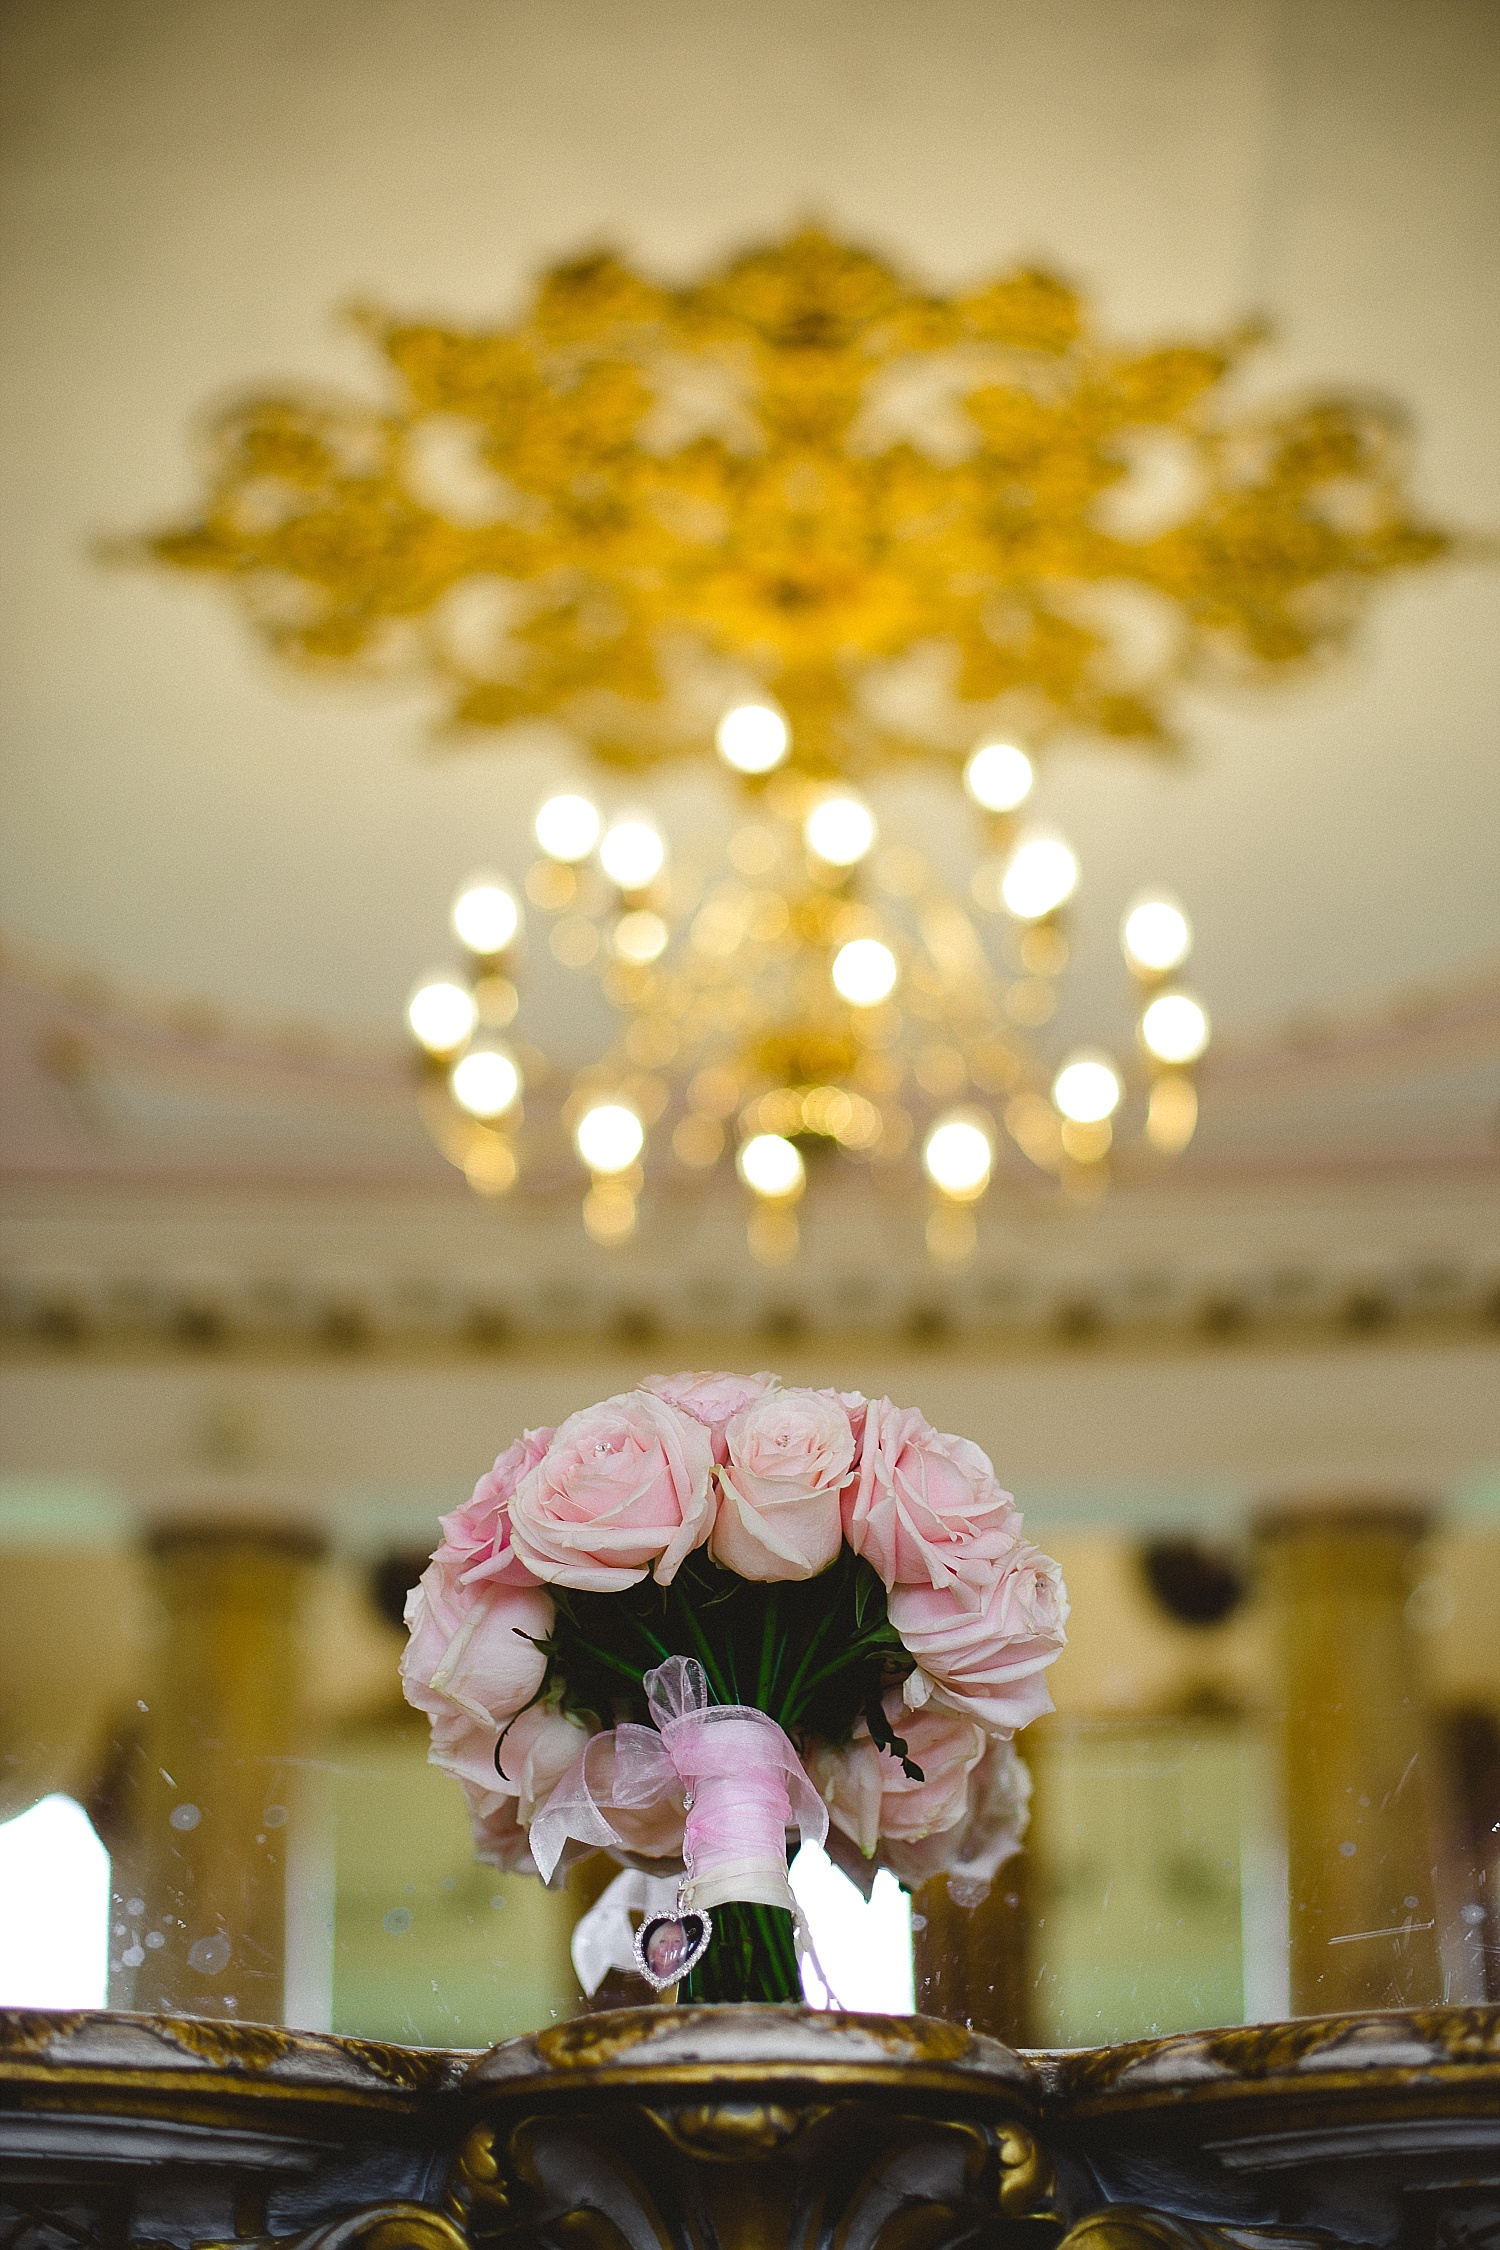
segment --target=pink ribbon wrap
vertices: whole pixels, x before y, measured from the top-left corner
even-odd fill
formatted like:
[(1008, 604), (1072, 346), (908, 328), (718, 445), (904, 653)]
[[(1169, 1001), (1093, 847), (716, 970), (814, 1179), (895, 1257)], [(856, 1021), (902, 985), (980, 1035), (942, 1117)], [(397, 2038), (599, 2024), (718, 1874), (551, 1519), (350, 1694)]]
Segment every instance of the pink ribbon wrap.
[(605, 1849), (627, 1848), (608, 1816), (612, 1810), (640, 1812), (678, 1799), (685, 1809), (681, 1906), (705, 1910), (734, 1899), (798, 1911), (787, 1879), (786, 1838), (794, 1828), (804, 1843), (825, 1841), (829, 1813), (785, 1732), (769, 1715), (753, 1707), (712, 1705), (698, 1660), (674, 1655), (643, 1678), (654, 1727), (626, 1724), (591, 1738), (575, 1763), (536, 1812), (529, 1831), (532, 1854), (544, 1878), (549, 1881), (569, 1838)]

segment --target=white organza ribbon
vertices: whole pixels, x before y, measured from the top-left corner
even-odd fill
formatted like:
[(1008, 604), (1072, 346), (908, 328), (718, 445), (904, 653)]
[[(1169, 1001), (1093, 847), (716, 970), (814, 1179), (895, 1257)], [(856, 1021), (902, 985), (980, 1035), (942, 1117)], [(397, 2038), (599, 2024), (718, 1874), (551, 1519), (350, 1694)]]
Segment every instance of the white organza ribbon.
[(796, 1828), (802, 1842), (824, 1842), (829, 1814), (785, 1732), (769, 1715), (752, 1707), (711, 1704), (698, 1660), (674, 1656), (643, 1678), (654, 1727), (626, 1724), (593, 1737), (536, 1813), (529, 1829), (532, 1854), (544, 1878), (549, 1881), (569, 1839), (604, 1849), (625, 1850), (627, 1843), (610, 1821), (610, 1812), (642, 1812), (676, 1800), (685, 1808), (684, 1877), (676, 1895), (681, 1907), (705, 1910), (734, 1899), (798, 1912), (787, 1878), (786, 1838)]
[(633, 1975), (639, 1973), (634, 1950), (635, 1929), (630, 1917), (633, 1912), (645, 1918), (675, 1913), (678, 1894), (677, 1876), (654, 1876), (638, 1869), (623, 1870), (575, 1926), (571, 1941), (571, 1958), (582, 1990), (591, 1998), (611, 1969)]

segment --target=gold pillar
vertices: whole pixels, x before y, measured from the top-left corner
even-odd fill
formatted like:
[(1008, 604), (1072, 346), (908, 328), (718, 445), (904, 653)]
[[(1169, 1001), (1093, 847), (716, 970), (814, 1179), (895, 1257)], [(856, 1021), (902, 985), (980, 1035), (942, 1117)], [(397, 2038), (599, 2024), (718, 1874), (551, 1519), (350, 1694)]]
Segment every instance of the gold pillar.
[(959, 1905), (949, 1895), (946, 1875), (926, 1882), (913, 1896), (915, 2005), (918, 2012), (961, 2023), (1017, 2048), (1031, 2043), (1031, 2026), (1027, 1899), (1027, 1860), (1024, 1852), (1001, 1867), (984, 1902), (972, 1909)]
[(1275, 1616), (1288, 1869), (1290, 1992), (1292, 2011), (1303, 2014), (1420, 2004), (1442, 1999), (1427, 1800), (1426, 1760), (1415, 1656), (1405, 1616), (1412, 1552), (1427, 1527), (1427, 1512), (1416, 1504), (1333, 1496), (1268, 1508), (1258, 1522), (1265, 1584)]
[(321, 1543), (311, 1534), (269, 1526), (179, 1523), (155, 1532), (148, 1545), (161, 1631), (152, 1669), (116, 1776), (111, 1824), (114, 1865), (110, 1960), (111, 2006), (275, 2022), (283, 2016), (285, 1965), (285, 1861), (300, 1702), (298, 1617), (304, 1585)]

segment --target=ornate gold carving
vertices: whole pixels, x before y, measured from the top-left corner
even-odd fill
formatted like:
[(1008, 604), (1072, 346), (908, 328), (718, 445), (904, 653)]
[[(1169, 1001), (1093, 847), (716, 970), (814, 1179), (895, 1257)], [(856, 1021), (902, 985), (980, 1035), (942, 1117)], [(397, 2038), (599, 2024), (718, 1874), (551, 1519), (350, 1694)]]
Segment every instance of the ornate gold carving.
[(677, 290), (655, 284), (604, 254), (554, 267), (513, 324), (473, 329), (361, 311), (390, 379), (378, 401), (288, 389), (250, 394), (211, 424), (205, 497), (195, 518), (133, 547), (164, 564), (225, 579), (272, 650), (288, 662), (356, 676), (397, 672), (433, 683), (448, 727), (494, 729), (536, 715), (559, 716), (603, 758), (639, 767), (703, 748), (724, 702), (769, 690), (791, 719), (795, 759), (808, 771), (858, 772), (897, 757), (954, 761), (982, 725), (1012, 725), (1036, 743), (1065, 728), (1152, 750), (1171, 743), (1173, 690), (1208, 673), (1268, 681), (1303, 669), (1343, 647), (1377, 580), (1452, 552), (1456, 542), (1409, 503), (1402, 417), (1392, 406), (1333, 394), (1256, 407), (1227, 405), (1224, 388), (1259, 335), (1250, 325), (1204, 341), (1124, 348), (1097, 335), (1081, 294), (1048, 272), (1016, 271), (953, 296), (927, 290), (878, 257), (808, 227)]
[(1104, 2207), (1079, 2220), (1062, 2239), (1057, 2250), (1229, 2250), (1229, 2238), (1213, 2227), (1197, 2225), (1138, 2206), (1121, 2204)]
[(335, 2220), (293, 2240), (286, 2237), (246, 2246), (246, 2250), (469, 2250), (468, 2238), (451, 2220), (430, 2208), (406, 2202), (385, 2204)]
[[(72, 2212), (78, 2246), (115, 2239), (139, 2182), (173, 2166), (174, 2239), (225, 2250), (224, 2164), (247, 2166), (234, 2216), (244, 2250), (874, 2250), (1334, 2250), (1346, 2198), (1354, 2226), (1394, 2240), (1420, 2186), (1434, 2241), (1475, 2222), (1474, 2188), (1489, 2176), (1500, 2062), (1500, 2008), (1358, 2015), (1196, 2034), (1091, 2055), (1020, 2058), (951, 2026), (765, 2009), (622, 2011), (608, 2062), (548, 2065), (531, 2039), (478, 2060), (437, 2052), (422, 2096), (372, 2083), (364, 2055), (335, 2038), (273, 2032), (270, 2058), (246, 2027), (211, 2026), (223, 2049), (211, 2066), (174, 2047), (181, 2022), (91, 2014), (58, 2018), (50, 2040), (31, 2014), (0, 2018), (7, 2084), (0, 2138), (0, 2230)], [(305, 2210), (324, 2214), (292, 2236), (266, 2233), (267, 2187), (299, 2149)], [(399, 2120), (386, 2145), (406, 2150), (407, 2170), (382, 2201), (352, 2212), (363, 2155)], [(456, 2147), (440, 2208), (422, 2202), (437, 2151)], [(1145, 2184), (1159, 2208), (1098, 2199)], [(10, 2154), (51, 2168), (15, 2188)], [(1307, 2178), (1318, 2166), (1318, 2227), (1308, 2226)], [(102, 2128), (112, 2149), (108, 2185), (97, 2180)], [(929, 2035), (948, 2060), (921, 2060)]]
[[(550, 2073), (616, 2069), (627, 2063), (674, 2074), (693, 2065), (682, 2057), (700, 2023), (709, 2026), (720, 2011), (679, 2007), (669, 2011), (648, 2007), (583, 2015), (552, 2025), (534, 2035), (533, 2043), (539, 2063)], [(906, 2067), (959, 2063), (974, 2055), (976, 2039), (965, 2025), (929, 2017), (869, 2017), (855, 2018), (862, 2047), (877, 2049), (886, 2060)], [(800, 2017), (799, 2032), (811, 2042), (800, 2075), (816, 2078), (821, 2063), (846, 2071), (848, 2058), (840, 2036), (847, 2019), (809, 2012)], [(669, 2059), (659, 2052), (662, 2043), (670, 2041)], [(736, 2073), (748, 2076), (752, 2065)]]
[(236, 2023), (210, 2017), (183, 2014), (162, 2018), (160, 2031), (172, 2044), (212, 2068), (261, 2073), (296, 2055), (301, 2043), (297, 2035), (268, 2025)]
[(662, 2124), (672, 2139), (692, 2155), (750, 2162), (777, 2154), (799, 2133), (826, 2113), (818, 2108), (795, 2110), (774, 2103), (720, 2103), (685, 2107), (670, 2112)]
[(704, 2250), (784, 2250), (787, 2244), (825, 2241), (835, 2250), (943, 2250), (994, 2224), (1054, 2217), (1052, 2163), (1029, 2130), (1007, 2123), (997, 2127), (889, 2112), (866, 2097), (847, 2100), (716, 2100), (676, 2105), (662, 2099), (590, 2104), (586, 2113), (527, 2114), (496, 2137), (487, 2124), (474, 2128), (455, 2161), (444, 2208), (477, 2244), (579, 2245), (586, 2250), (664, 2250), (689, 2238)]
[(18, 2009), (7, 2009), (0, 2018), (0, 2060), (40, 2054), (64, 2041), (91, 2019), (88, 2011), (61, 2011)]
[(996, 2149), (999, 2167), (997, 2202), (1002, 2215), (1008, 2218), (1039, 2217), (1054, 2213), (1055, 2174), (1051, 2159), (1028, 2129), (1014, 2122), (996, 2129)]
[(662, 2144), (657, 2121), (649, 2112), (627, 2104), (599, 2115), (528, 2116), (513, 2125), (497, 2158), (497, 2183), (503, 2174), (508, 2190), (497, 2209), (472, 2204), (466, 2220), (471, 2239), (484, 2243), (504, 2241), (519, 2229), (529, 2243), (555, 2244), (561, 2250), (672, 2250), (673, 2237), (657, 2203), (661, 2166), (652, 2162)]
[(496, 2147), (496, 2127), (484, 2121), (470, 2131), (456, 2155), (447, 2184), (443, 2207), (456, 2223), (467, 2228), (476, 2216), (497, 2223), (512, 2213), (516, 2199), (514, 2184), (502, 2168)]
[[(1341, 2050), (1347, 2055), (1347, 2073), (1367, 2085), (1425, 2080), (1433, 2065), (1471, 2065), (1492, 2071), (1500, 2060), (1500, 2010), (1493, 2006), (1334, 2015), (1236, 2027), (1195, 2035), (1181, 2035), (1063, 2056), (1056, 2066), (1070, 2102), (1116, 2097), (1134, 2107), (1155, 2100), (1218, 2099), (1262, 2083), (1309, 2073), (1321, 2087), (1334, 2087), (1344, 2079), (1336, 2059)], [(1169, 2066), (1180, 2058), (1192, 2066), (1181, 2078), (1168, 2077)]]
[(391, 2086), (419, 2093), (428, 2093), (453, 2084), (456, 2074), (452, 2061), (440, 2050), (402, 2047), (387, 2043), (340, 2035), (338, 2042), (340, 2052), (353, 2057), (374, 2076)]
[(132, 2108), (138, 2100), (150, 2113), (224, 2125), (253, 2123), (256, 2111), (297, 2099), (310, 2083), (354, 2109), (407, 2117), (455, 2085), (466, 2059), (443, 2050), (407, 2049), (378, 2042), (179, 2015), (138, 2016), (100, 2011), (58, 2012), (2, 2010), (0, 2014), (0, 2082), (70, 2087), (69, 2107), (86, 2106), (92, 2096)]
[(579, 2016), (548, 2027), (534, 2037), (538, 2060), (550, 2070), (569, 2071), (588, 2070), (612, 2064), (649, 2042), (656, 2028), (655, 2011), (626, 2009)]
[[(248, 2074), (262, 2073), (334, 2044), (323, 2038), (264, 2025), (242, 2024), (204, 2016), (175, 2015), (152, 2018), (152, 2032), (212, 2068)], [(357, 2060), (370, 2074), (388, 2085), (414, 2092), (432, 2091), (453, 2081), (453, 2065), (441, 2051), (405, 2048), (354, 2038), (341, 2038), (335, 2043), (338, 2056)]]
[(869, 2119), (866, 2145), (878, 2145), (880, 2152), (848, 2199), (836, 2236), (837, 2250), (939, 2250), (992, 2230), (997, 2217), (1004, 2224), (1045, 2219), (1060, 2228), (1053, 2206), (1054, 2179), (1051, 2161), (1028, 2130), (1010, 2122), (991, 2128), (975, 2123), (927, 2120), (897, 2114), (878, 2127)]

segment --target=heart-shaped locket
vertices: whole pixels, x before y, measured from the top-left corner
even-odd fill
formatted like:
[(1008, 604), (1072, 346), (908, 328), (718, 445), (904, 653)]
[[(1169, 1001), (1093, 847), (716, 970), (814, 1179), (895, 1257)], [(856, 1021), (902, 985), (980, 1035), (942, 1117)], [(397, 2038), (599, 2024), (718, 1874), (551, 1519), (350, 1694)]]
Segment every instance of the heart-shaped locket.
[(647, 1917), (641, 1924), (634, 1941), (635, 1958), (641, 1975), (659, 1992), (682, 1981), (702, 1959), (712, 1939), (712, 1918), (705, 1912), (680, 1911), (674, 1914)]

